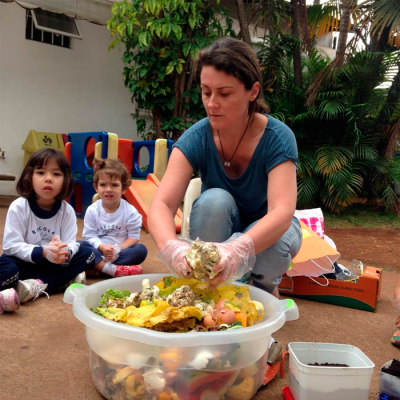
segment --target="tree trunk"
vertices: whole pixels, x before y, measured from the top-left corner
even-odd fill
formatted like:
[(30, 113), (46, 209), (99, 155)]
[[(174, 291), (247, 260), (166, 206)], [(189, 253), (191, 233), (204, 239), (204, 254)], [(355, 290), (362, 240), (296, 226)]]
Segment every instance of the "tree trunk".
[(268, 33), (269, 35), (273, 35), (275, 34), (275, 30), (274, 21), (272, 16), (274, 11), (274, 0), (266, 0), (266, 7), (267, 11), (266, 20), (266, 28), (268, 29)]
[(252, 45), (251, 40), (249, 29), (247, 21), (247, 15), (243, 0), (236, 0), (239, 22), (241, 30), (241, 34), (244, 42), (250, 45), (251, 46)]
[[(379, 126), (384, 127), (389, 125), (389, 121), (393, 115), (397, 105), (400, 101), (400, 61), (397, 65), (398, 69), (397, 73), (394, 78), (390, 88), (384, 105), (381, 110), (380, 114), (377, 121)], [(386, 154), (389, 147), (389, 143), (392, 137), (383, 135), (377, 148), (381, 156), (388, 157), (389, 159), (394, 155), (390, 154)]]
[[(302, 87), (302, 81), (301, 58), (301, 50), (299, 45), (293, 50), (293, 57), (294, 79), (295, 85), (300, 88)], [(296, 39), (300, 40), (300, 24), (299, 17), (298, 0), (291, 0), (292, 8), (292, 34)]]
[(160, 128), (162, 124), (161, 119), (161, 114), (157, 108), (154, 108), (152, 111), (153, 126), (155, 131), (155, 139), (164, 138), (166, 138), (164, 133)]
[(388, 44), (391, 27), (390, 26), (384, 28), (381, 35), (380, 34), (379, 38), (377, 34), (371, 35), (371, 43), (370, 47), (372, 52), (382, 52), (386, 50), (389, 46)]
[(344, 62), (345, 52), (347, 44), (347, 40), (350, 27), (351, 4), (350, 5), (351, 0), (342, 0), (341, 9), (340, 33), (339, 35), (338, 44), (336, 55), (337, 63), (338, 68), (341, 68)]

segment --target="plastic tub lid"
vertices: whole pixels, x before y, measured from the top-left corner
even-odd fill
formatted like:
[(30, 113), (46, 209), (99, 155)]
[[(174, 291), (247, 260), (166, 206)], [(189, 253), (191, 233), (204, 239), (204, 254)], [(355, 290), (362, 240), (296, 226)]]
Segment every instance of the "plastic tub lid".
[(143, 328), (117, 323), (106, 319), (93, 313), (90, 309), (98, 304), (102, 294), (109, 288), (120, 290), (125, 289), (132, 291), (141, 291), (141, 284), (143, 279), (149, 279), (151, 285), (161, 280), (167, 274), (150, 274), (117, 278), (96, 283), (89, 286), (83, 286), (71, 285), (64, 294), (64, 302), (73, 305), (73, 312), (76, 318), (88, 327), (108, 335), (141, 342), (150, 345), (170, 347), (191, 347), (195, 345), (217, 345), (251, 341), (267, 337), (281, 328), (286, 321), (298, 319), (299, 314), (297, 306), (292, 299), (279, 300), (270, 294), (260, 289), (244, 284), (234, 282), (238, 286), (245, 286), (249, 288), (251, 298), (262, 303), (265, 309), (265, 316), (259, 324), (242, 329), (220, 332), (190, 332), (183, 334), (159, 332)]

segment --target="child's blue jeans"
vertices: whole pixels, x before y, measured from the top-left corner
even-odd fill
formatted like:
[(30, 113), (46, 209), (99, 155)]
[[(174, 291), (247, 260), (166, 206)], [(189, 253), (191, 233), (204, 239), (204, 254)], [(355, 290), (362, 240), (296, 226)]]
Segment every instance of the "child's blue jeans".
[[(123, 250), (122, 249), (117, 260), (112, 263), (118, 265), (138, 265), (142, 263), (146, 259), (147, 255), (147, 248), (142, 244), (135, 244)], [(95, 265), (103, 259), (103, 255), (98, 249), (92, 248), (95, 255)]]
[[(240, 232), (246, 232), (259, 221), (254, 222), (247, 227), (243, 227), (241, 221), (236, 203), (232, 195), (223, 189), (213, 188), (205, 191), (194, 201), (190, 216), (190, 221), (189, 236), (193, 240), (199, 237), (201, 240), (209, 242), (225, 242), (233, 233)], [(256, 262), (250, 274), (247, 274), (240, 280), (244, 282), (253, 281), (254, 286), (261, 288), (271, 293), (280, 282), (282, 276), (288, 269), (292, 260), (298, 252), (300, 248), (302, 240), (302, 236), (300, 224), (296, 217), (293, 217), (292, 223), (289, 229), (271, 246), (256, 255)]]

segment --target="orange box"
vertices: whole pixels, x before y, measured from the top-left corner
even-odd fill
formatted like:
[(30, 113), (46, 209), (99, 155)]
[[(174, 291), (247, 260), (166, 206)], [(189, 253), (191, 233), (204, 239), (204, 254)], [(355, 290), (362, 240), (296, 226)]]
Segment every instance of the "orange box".
[(355, 282), (326, 279), (322, 277), (312, 278), (302, 276), (288, 277), (285, 273), (278, 288), (280, 293), (285, 296), (301, 298), (314, 301), (331, 304), (368, 311), (376, 311), (378, 301), (380, 297), (381, 289), (381, 282), (382, 268), (366, 267), (362, 276)]

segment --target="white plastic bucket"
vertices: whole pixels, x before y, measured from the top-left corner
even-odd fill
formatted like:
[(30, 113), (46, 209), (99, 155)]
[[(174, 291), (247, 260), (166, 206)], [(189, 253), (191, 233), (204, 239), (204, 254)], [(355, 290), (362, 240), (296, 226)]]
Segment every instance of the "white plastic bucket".
[[(326, 343), (298, 342), (293, 342), (288, 344), (289, 354), (289, 386), (295, 400), (368, 400), (374, 364), (363, 352), (356, 347), (350, 345)], [(312, 366), (307, 364), (345, 364), (349, 367)]]

